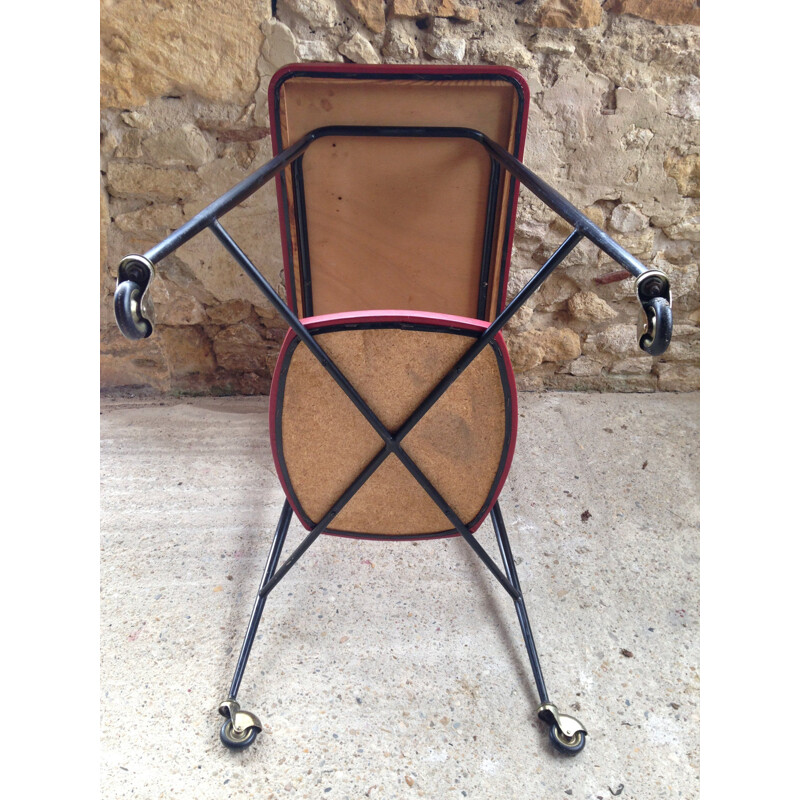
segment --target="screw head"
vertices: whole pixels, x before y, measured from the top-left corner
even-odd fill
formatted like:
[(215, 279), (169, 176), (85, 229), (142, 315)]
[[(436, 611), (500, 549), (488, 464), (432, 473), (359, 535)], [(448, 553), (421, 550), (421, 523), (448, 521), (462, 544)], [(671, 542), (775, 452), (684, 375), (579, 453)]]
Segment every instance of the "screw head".
[(642, 283), (640, 289), (642, 294), (648, 298), (653, 298), (659, 296), (661, 293), (661, 281), (656, 277), (652, 277)]

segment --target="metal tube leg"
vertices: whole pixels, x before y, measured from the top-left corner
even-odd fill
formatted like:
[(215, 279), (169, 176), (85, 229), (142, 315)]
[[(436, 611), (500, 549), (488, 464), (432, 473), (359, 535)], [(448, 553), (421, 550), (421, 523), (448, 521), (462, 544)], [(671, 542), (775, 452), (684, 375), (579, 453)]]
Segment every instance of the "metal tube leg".
[(261, 595), (261, 590), (271, 579), (276, 569), (283, 547), (286, 535), (293, 512), (287, 499), (283, 507), (272, 543), (257, 597), (255, 601), (237, 664), (229, 694), (229, 699), (236, 698), (262, 614), (267, 595)]
[(509, 581), (518, 593), (519, 599), (515, 599), (514, 603), (533, 673), (541, 704), (548, 703), (548, 697), (531, 629), (514, 562), (506, 530), (498, 502), (494, 506), (490, 513), (505, 571)]
[[(258, 591), (238, 660), (231, 687), (229, 697), (220, 704), (218, 711), (225, 719), (220, 731), (220, 739), (226, 747), (239, 750), (250, 746), (262, 729), (261, 722), (255, 714), (242, 710), (236, 698), (267, 597)], [(261, 589), (270, 579), (274, 573), (278, 563), (293, 512), (287, 499), (284, 504), (272, 543), (260, 586)]]
[(560, 713), (557, 707), (549, 701), (541, 669), (510, 546), (499, 504), (497, 502), (491, 511), (491, 517), (505, 570), (509, 580), (519, 594), (519, 599), (515, 601), (515, 607), (540, 698), (540, 704), (537, 710), (537, 716), (550, 727), (550, 740), (558, 750), (568, 755), (577, 755), (585, 746), (586, 729), (580, 721), (573, 717)]

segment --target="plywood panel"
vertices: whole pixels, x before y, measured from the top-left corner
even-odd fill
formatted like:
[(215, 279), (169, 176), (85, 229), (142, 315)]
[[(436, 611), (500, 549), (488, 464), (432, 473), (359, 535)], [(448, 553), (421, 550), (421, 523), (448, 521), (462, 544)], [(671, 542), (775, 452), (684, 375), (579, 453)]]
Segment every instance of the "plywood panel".
[[(476, 317), (478, 313), (478, 296), (491, 160), (479, 144), (456, 140), (346, 139), (316, 141), (304, 156), (303, 171), (307, 213), (313, 310), (303, 307), (292, 186), (288, 186), (294, 284), (297, 302), (303, 314), (320, 314), (362, 309), (397, 308), (431, 311)], [(358, 79), (316, 76), (292, 76), (280, 87), (280, 122), (283, 147), (290, 145), (310, 130), (327, 125), (457, 126), (477, 129), (512, 150), (520, 99), (515, 88), (505, 80)], [(497, 220), (488, 278), (486, 320), (494, 317), (502, 280), (503, 234), (507, 225), (509, 178), (502, 172), (496, 208)]]
[(304, 157), (304, 170), (314, 314), (325, 314), (343, 311), (393, 308), (437, 312), (473, 317), (477, 314), (482, 253), (489, 180), (486, 155), (480, 145), (472, 141), (365, 140), (328, 139), (320, 142)]

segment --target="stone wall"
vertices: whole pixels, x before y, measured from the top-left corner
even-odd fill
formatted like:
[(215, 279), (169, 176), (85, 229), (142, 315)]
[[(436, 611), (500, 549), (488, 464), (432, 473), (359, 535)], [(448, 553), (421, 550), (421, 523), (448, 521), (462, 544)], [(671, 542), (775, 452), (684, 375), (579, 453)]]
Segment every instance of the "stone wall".
[[(694, 390), (699, 386), (699, 0), (320, 0), (104, 0), (101, 15), (101, 386), (139, 386), (170, 392), (266, 394), (285, 325), (207, 231), (159, 264), (153, 292), (158, 325), (152, 338), (135, 344), (125, 340), (114, 325), (112, 301), (118, 259), (129, 252), (144, 252), (271, 156), (266, 102), (268, 81), (277, 69), (290, 62), (498, 64), (519, 68), (532, 88), (525, 162), (644, 262), (665, 270), (672, 280), (675, 322), (674, 342), (665, 357), (650, 358), (636, 348), (638, 309), (631, 278), (620, 280), (619, 266), (585, 241), (513, 321), (506, 333), (520, 387), (617, 391)], [(270, 185), (225, 218), (225, 225), (274, 285), (284, 287), (275, 193)], [(521, 195), (511, 277), (511, 288), (519, 288), (568, 231), (560, 220), (523, 189)]]

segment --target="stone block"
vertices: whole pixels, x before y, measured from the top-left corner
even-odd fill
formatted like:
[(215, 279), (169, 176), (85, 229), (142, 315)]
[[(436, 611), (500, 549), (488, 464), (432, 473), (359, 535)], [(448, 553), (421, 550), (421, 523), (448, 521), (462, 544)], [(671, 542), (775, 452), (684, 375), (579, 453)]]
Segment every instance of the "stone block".
[(653, 365), (653, 357), (644, 355), (641, 357), (629, 358), (616, 362), (612, 364), (609, 371), (613, 374), (648, 374), (652, 371)]
[(499, 41), (491, 42), (481, 48), (481, 55), (484, 60), (492, 64), (511, 66), (517, 68), (522, 68), (531, 67), (533, 59), (529, 50), (520, 43), (512, 41), (501, 40)]
[(176, 205), (171, 204), (155, 203), (138, 210), (116, 215), (114, 222), (119, 229), (126, 232), (151, 232), (159, 234), (176, 229), (185, 221), (181, 208)]
[(297, 14), (313, 26), (329, 29), (344, 19), (342, 11), (334, 0), (282, 0), (282, 6), (289, 9)]
[(172, 327), (164, 325), (159, 331), (163, 347), (163, 351), (172, 379), (195, 373), (206, 374), (213, 372), (216, 367), (216, 363), (210, 342), (201, 327), (197, 326), (187, 327)]
[(298, 58), (303, 61), (327, 63), (333, 63), (342, 62), (343, 58), (335, 49), (332, 45), (325, 41), (319, 40), (313, 40), (309, 41), (298, 41), (296, 45), (296, 50)]
[(146, 0), (119, 0), (102, 5), (100, 24), (101, 44), (101, 103), (103, 107), (128, 109), (144, 105), (148, 100), (170, 94), (192, 93), (211, 100), (244, 104), (251, 98), (258, 84), (256, 61), (262, 38), (259, 25), (269, 14), (269, 4), (262, 0), (195, 0), (190, 3), (153, 3)]
[(672, 239), (683, 239), (696, 242), (700, 242), (700, 220), (699, 215), (691, 215), (663, 229), (665, 234)]
[(252, 305), (240, 300), (234, 300), (216, 305), (209, 308), (207, 314), (210, 321), (215, 324), (230, 325), (241, 322), (249, 317), (253, 309)]
[(646, 230), (649, 225), (649, 220), (635, 205), (628, 203), (624, 203), (616, 206), (612, 212), (611, 217), (611, 226), (615, 231), (627, 234), (634, 233)]
[(603, 12), (601, 0), (543, 0), (536, 8), (526, 12), (524, 19), (526, 23), (545, 28), (579, 28), (583, 29), (598, 26), (602, 20)]
[(142, 147), (143, 133), (141, 130), (130, 130), (123, 133), (118, 145), (114, 151), (114, 157), (124, 159), (137, 159), (141, 157), (143, 153)]
[(679, 25), (683, 24), (700, 25), (700, 5), (699, 0), (609, 0), (603, 7), (608, 13), (627, 14), (664, 25)]
[(157, 274), (152, 284), (151, 293), (154, 305), (155, 322), (157, 326), (181, 326), (198, 325), (207, 321), (204, 307), (197, 297), (185, 288)]
[(593, 292), (581, 291), (571, 296), (567, 301), (570, 314), (573, 318), (584, 321), (595, 322), (603, 322), (617, 317), (618, 313), (607, 303)]
[(201, 131), (195, 126), (191, 124), (185, 124), (179, 127), (172, 128), (151, 136), (144, 140), (142, 147), (144, 154), (149, 161), (156, 164), (168, 166), (187, 166), (198, 167), (214, 159), (214, 151)]
[(385, 9), (383, 0), (345, 0), (346, 6), (368, 29), (376, 33), (382, 33), (386, 28)]
[(570, 329), (553, 327), (543, 330), (529, 330), (509, 337), (507, 344), (515, 372), (525, 372), (545, 362), (557, 363), (574, 360), (581, 355), (581, 347), (580, 336)]
[(453, 18), (466, 22), (474, 22), (479, 19), (480, 13), (478, 9), (466, 5), (456, 0), (393, 0), (392, 7), (392, 15), (399, 17), (406, 17), (416, 19), (427, 17), (443, 18)]
[(377, 64), (381, 63), (380, 57), (367, 39), (359, 33), (355, 33), (351, 38), (341, 43), (338, 48), (339, 53), (352, 62), (360, 64)]
[(641, 352), (638, 347), (639, 332), (637, 324), (628, 324), (622, 323), (612, 325), (587, 337), (584, 347), (586, 354), (607, 353), (617, 357), (630, 357), (637, 356)]
[(161, 391), (167, 391), (170, 385), (169, 370), (162, 350), (160, 334), (157, 332), (147, 339), (134, 342), (127, 340), (115, 326), (104, 329), (101, 333), (100, 380), (101, 389), (119, 386), (149, 386)]
[(242, 322), (225, 328), (218, 333), (214, 340), (213, 346), (217, 361), (222, 368), (234, 371), (255, 371), (267, 369), (267, 364), (264, 340), (253, 325)]
[(195, 196), (201, 189), (201, 181), (196, 173), (177, 169), (160, 169), (141, 163), (121, 161), (111, 161), (108, 166), (107, 175), (107, 182), (109, 193), (119, 197), (136, 197), (144, 199), (183, 200)]
[(699, 154), (690, 154), (682, 156), (673, 152), (668, 155), (664, 162), (664, 169), (668, 176), (675, 180), (678, 191), (682, 196), (696, 198), (700, 198), (700, 159)]
[(419, 52), (414, 37), (398, 24), (389, 24), (382, 50), (383, 55), (399, 62), (416, 60), (419, 56)]
[(581, 356), (570, 364), (568, 366), (568, 373), (574, 376), (583, 377), (601, 375), (604, 365), (600, 362), (585, 356)]
[(657, 363), (654, 369), (658, 377), (658, 390), (663, 391), (681, 392), (696, 391), (700, 389), (700, 370), (698, 366), (672, 363)]
[(567, 373), (558, 373), (542, 380), (543, 388), (559, 391), (600, 392), (654, 392), (658, 389), (657, 377), (652, 374), (623, 374), (615, 375), (604, 373), (599, 375), (581, 376), (574, 376)]
[(298, 58), (297, 42), (293, 32), (288, 26), (272, 19), (263, 27), (264, 39), (261, 49), (261, 58), (259, 62), (259, 71), (263, 74), (272, 75), (279, 69), (287, 64), (295, 62)]

